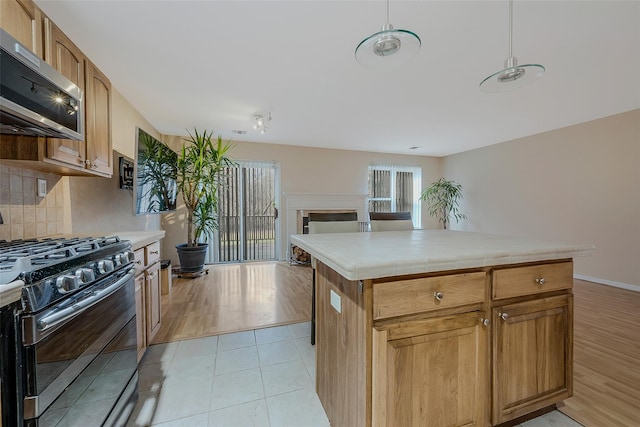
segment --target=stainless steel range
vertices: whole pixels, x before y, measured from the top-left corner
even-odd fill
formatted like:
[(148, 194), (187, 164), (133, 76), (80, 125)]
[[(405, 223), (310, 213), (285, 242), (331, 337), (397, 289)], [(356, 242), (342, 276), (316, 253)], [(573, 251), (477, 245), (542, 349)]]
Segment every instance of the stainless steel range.
[(136, 327), (134, 281), (134, 258), (130, 242), (115, 237), (81, 238), (0, 242), (0, 286), (21, 279), (24, 283), (21, 301), (2, 310), (1, 328), (2, 419), (3, 425), (44, 426), (103, 426), (124, 425), (137, 397)]

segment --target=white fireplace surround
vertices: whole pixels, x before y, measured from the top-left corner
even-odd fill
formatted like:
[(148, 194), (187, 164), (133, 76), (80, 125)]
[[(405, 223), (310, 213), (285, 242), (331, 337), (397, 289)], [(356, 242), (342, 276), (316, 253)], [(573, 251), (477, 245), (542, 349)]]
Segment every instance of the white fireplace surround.
[(356, 210), (359, 221), (367, 221), (367, 208), (368, 194), (346, 194), (324, 193), (283, 193), (286, 213), (285, 219), (286, 221), (286, 245), (285, 249), (286, 257), (285, 259), (289, 259), (290, 237), (293, 234), (297, 234), (297, 210)]

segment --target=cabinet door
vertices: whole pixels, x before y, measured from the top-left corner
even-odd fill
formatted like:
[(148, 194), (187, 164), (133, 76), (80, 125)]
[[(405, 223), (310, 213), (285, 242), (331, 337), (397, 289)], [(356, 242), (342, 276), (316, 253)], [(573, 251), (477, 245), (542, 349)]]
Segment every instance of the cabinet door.
[(136, 317), (137, 343), (137, 360), (139, 362), (144, 354), (147, 345), (146, 340), (146, 327), (145, 298), (145, 274), (141, 274), (136, 277), (135, 282)]
[(373, 328), (372, 377), (372, 425), (376, 427), (382, 426), (425, 427), (459, 426), (488, 426), (489, 410), (488, 382), (488, 327), (483, 325), (483, 316), (479, 311), (457, 315), (399, 323), (381, 330)]
[(493, 424), (499, 424), (564, 400), (572, 395), (573, 296), (569, 294), (493, 308), (494, 335), (493, 340)]
[(112, 173), (111, 110), (111, 85), (108, 79), (90, 61), (85, 60), (85, 69), (86, 86), (85, 95), (85, 122), (87, 153), (87, 167), (93, 172), (100, 175), (111, 177)]
[(146, 280), (145, 278), (146, 320), (146, 341), (149, 345), (161, 327), (161, 304), (160, 271), (160, 263), (158, 262), (148, 268), (145, 272)]
[[(84, 55), (60, 29), (47, 18), (45, 18), (46, 28), (46, 47), (45, 58), (53, 67), (83, 90), (85, 87)], [(86, 156), (86, 142), (64, 139), (49, 138), (47, 141), (47, 157), (59, 161), (66, 163), (72, 166), (84, 169)]]
[(17, 41), (37, 55), (43, 58), (43, 24), (42, 13), (32, 0), (2, 0), (0, 3), (0, 27), (14, 37)]

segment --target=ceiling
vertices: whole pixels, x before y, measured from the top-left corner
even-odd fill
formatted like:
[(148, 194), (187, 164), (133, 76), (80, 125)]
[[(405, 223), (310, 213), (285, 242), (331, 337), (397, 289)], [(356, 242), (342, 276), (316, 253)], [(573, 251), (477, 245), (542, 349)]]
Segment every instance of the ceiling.
[[(539, 63), (547, 68), (544, 76), (530, 85), (507, 93), (490, 94), (479, 91), (479, 81), (502, 68), (508, 53), (508, 1), (390, 1), (390, 22), (396, 27), (418, 33), (423, 42), (418, 56), (399, 68), (380, 70), (366, 69), (355, 61), (354, 51), (359, 42), (385, 24), (385, 1), (154, 1), (73, 1), (35, 0), (39, 6), (110, 79), (115, 88), (161, 133), (186, 136), (188, 128), (210, 129), (232, 140), (419, 155), (444, 156), (640, 108), (640, 1), (515, 1), (513, 12), (513, 52), (520, 64)], [(254, 114), (272, 114), (265, 136), (252, 129)]]

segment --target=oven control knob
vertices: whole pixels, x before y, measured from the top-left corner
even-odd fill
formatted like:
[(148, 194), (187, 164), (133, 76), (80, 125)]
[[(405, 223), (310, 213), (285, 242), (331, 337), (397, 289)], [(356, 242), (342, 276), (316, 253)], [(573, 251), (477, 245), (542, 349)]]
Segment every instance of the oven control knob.
[(115, 267), (118, 267), (122, 265), (121, 256), (120, 254), (117, 254), (113, 256), (113, 263)]
[(75, 276), (77, 277), (80, 282), (84, 284), (92, 282), (95, 280), (95, 274), (93, 270), (89, 268), (80, 268), (75, 272)]
[(120, 254), (121, 260), (123, 264), (127, 264), (135, 260), (135, 258), (134, 253), (130, 251), (127, 251)]
[(56, 287), (61, 294), (65, 294), (78, 288), (79, 286), (79, 280), (76, 276), (70, 275), (66, 275), (56, 278)]
[(113, 261), (109, 260), (98, 261), (98, 266), (97, 268), (99, 273), (103, 274), (106, 273), (113, 271), (115, 269)]
[(117, 266), (124, 265), (128, 264), (131, 261), (129, 253), (133, 254), (131, 253), (133, 252), (124, 252), (114, 256), (114, 261), (116, 265)]

